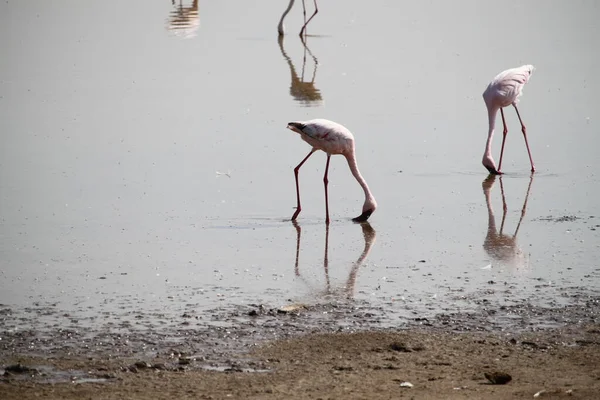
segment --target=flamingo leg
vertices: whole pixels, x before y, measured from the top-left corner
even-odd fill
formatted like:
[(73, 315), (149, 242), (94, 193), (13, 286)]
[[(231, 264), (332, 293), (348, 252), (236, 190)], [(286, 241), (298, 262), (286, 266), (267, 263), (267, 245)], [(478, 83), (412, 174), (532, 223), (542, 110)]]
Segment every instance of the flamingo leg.
[(328, 172), (331, 155), (327, 153), (327, 159), (325, 172), (323, 181), (324, 181), (325, 196), (326, 210), (326, 224), (328, 225), (330, 222), (329, 214), (328, 199)]
[(301, 210), (300, 196), (299, 189), (299, 181), (298, 176), (299, 170), (301, 167), (306, 161), (316, 150), (317, 149), (312, 149), (306, 157), (295, 167), (294, 171), (296, 187), (297, 197), (297, 206), (296, 210), (291, 219), (293, 221), (296, 219)]
[(515, 109), (520, 122), (521, 123), (522, 131), (524, 138), (530, 161), (531, 168), (531, 172), (535, 172), (534, 162), (533, 162), (526, 134), (526, 128), (522, 120), (516, 104), (512, 103)]
[(503, 128), (503, 137), (502, 141), (500, 159), (499, 161), (498, 172), (501, 173), (501, 169), (505, 142), (507, 134), (507, 128), (503, 111), (503, 108), (500, 108), (501, 116), (502, 116)]
[[(317, 0), (314, 0), (315, 10), (314, 12), (308, 20), (306, 20), (306, 11), (304, 8), (304, 18), (305, 22), (301, 30), (300, 35), (301, 37), (306, 35), (306, 27), (308, 24), (318, 12)], [(304, 6), (304, 0), (303, 1), (303, 8)]]

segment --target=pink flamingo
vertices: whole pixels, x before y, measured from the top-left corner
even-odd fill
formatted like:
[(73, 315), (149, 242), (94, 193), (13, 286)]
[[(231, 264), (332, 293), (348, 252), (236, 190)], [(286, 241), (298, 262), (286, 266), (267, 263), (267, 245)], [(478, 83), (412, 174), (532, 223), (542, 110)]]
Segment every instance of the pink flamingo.
[[(529, 80), (534, 68), (532, 65), (523, 65), (523, 66), (506, 70), (497, 75), (489, 84), (483, 94), (483, 98), (487, 106), (489, 121), (489, 129), (487, 142), (482, 162), (485, 168), (492, 174), (501, 174), (502, 159), (507, 131), (503, 108), (512, 104), (515, 109), (520, 122), (531, 165), (531, 172), (535, 171), (534, 163), (532, 158), (527, 139), (526, 128), (522, 120), (517, 107), (518, 98), (521, 96), (523, 87)], [(492, 141), (497, 113), (498, 109), (500, 109), (503, 125), (503, 137), (499, 164), (497, 170), (491, 153)]]
[(340, 124), (326, 119), (314, 119), (309, 121), (299, 122), (289, 122), (287, 128), (297, 133), (299, 133), (302, 139), (313, 147), (309, 153), (294, 169), (297, 197), (297, 209), (290, 220), (295, 221), (301, 210), (298, 175), (300, 168), (313, 153), (318, 150), (324, 151), (327, 155), (327, 159), (324, 177), (325, 198), (326, 208), (326, 224), (330, 223), (328, 201), (328, 173), (330, 158), (332, 154), (341, 154), (346, 158), (351, 172), (355, 178), (364, 190), (365, 198), (361, 215), (352, 220), (356, 222), (365, 222), (377, 208), (377, 204), (366, 182), (360, 173), (357, 164), (355, 156), (355, 144), (353, 135), (349, 130)]
[[(306, 21), (306, 11), (305, 0), (302, 0), (304, 20), (304, 25), (303, 25), (299, 35), (301, 37), (305, 36), (306, 27), (308, 24), (318, 12), (317, 2), (318, 1), (314, 0), (315, 11), (310, 18)], [(296, 0), (290, 0), (288, 6), (284, 12), (283, 12), (282, 16), (278, 25), (278, 30), (279, 36), (283, 36), (285, 31), (284, 27), (283, 22), (285, 18), (293, 6)]]

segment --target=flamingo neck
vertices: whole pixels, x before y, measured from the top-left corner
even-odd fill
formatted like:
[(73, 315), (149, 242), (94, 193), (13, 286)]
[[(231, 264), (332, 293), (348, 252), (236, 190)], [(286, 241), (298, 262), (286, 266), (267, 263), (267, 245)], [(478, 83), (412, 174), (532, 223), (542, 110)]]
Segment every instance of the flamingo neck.
[(351, 172), (360, 185), (363, 189), (365, 196), (365, 206), (369, 203), (376, 206), (375, 200), (371, 192), (367, 183), (361, 174), (358, 168), (354, 152), (353, 150), (350, 155), (346, 156), (347, 161)]
[(290, 1), (287, 8), (286, 9), (283, 13), (281, 17), (280, 21), (278, 25), (278, 32), (281, 37), (282, 34), (283, 36), (285, 31), (284, 27), (283, 22), (285, 18), (290, 11), (294, 4), (295, 0), (290, 0)]
[(493, 161), (492, 152), (492, 142), (495, 128), (495, 124), (497, 112), (497, 108), (489, 107), (488, 110), (489, 127), (485, 150), (484, 155), (484, 159), (488, 159)]

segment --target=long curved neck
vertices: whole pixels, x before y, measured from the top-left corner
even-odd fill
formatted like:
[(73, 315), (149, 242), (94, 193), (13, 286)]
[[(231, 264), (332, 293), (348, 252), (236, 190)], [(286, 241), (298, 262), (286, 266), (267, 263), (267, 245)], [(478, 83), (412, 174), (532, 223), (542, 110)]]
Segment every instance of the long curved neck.
[(294, 4), (295, 0), (290, 0), (289, 4), (285, 11), (283, 13), (281, 17), (280, 21), (278, 25), (278, 31), (279, 35), (283, 35), (284, 33), (284, 27), (283, 22), (285, 18), (290, 11)]
[(493, 107), (488, 107), (488, 113), (489, 125), (488, 136), (484, 156), (488, 158), (492, 158), (492, 141), (494, 133), (496, 117), (498, 109)]
[(369, 188), (367, 183), (361, 174), (358, 168), (354, 151), (353, 151), (348, 155), (346, 157), (351, 172), (360, 185), (363, 189), (365, 194), (365, 202), (369, 200), (375, 200)]

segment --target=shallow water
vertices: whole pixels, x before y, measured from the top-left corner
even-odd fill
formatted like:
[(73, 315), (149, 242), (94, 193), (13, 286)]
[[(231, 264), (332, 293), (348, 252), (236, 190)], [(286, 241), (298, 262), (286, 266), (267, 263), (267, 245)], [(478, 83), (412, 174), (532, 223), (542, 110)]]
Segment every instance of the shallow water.
[[(145, 313), (179, 314), (190, 309), (198, 311), (252, 304), (318, 303), (353, 299), (403, 316), (471, 308), (470, 298), (492, 298), (500, 303), (523, 299), (552, 306), (567, 302), (571, 289), (598, 294), (600, 287), (600, 231), (599, 178), (595, 165), (599, 145), (599, 57), (595, 40), (600, 35), (596, 2), (504, 2), (502, 14), (492, 19), (498, 5), (473, 1), (405, 3), (348, 1), (323, 4), (310, 26), (306, 49), (297, 35), (302, 20), (299, 4), (286, 19), (287, 36), (278, 42), (276, 26), (286, 2), (203, 2), (184, 11), (170, 2), (4, 2), (0, 10), (0, 303), (27, 315), (27, 308), (47, 305), (93, 323)], [(301, 232), (289, 221), (295, 206), (293, 169), (310, 148), (285, 127), (288, 121), (319, 117), (340, 121), (355, 133), (359, 165), (380, 205), (366, 227), (349, 221), (359, 213), (364, 196), (340, 156), (332, 158), (330, 173), (331, 227), (325, 229), (322, 178), (326, 156), (316, 153), (301, 170), (302, 210), (298, 222)], [(480, 93), (500, 70), (528, 63), (537, 66), (519, 104), (538, 171), (530, 178), (528, 161), (515, 112), (507, 109), (508, 136), (503, 177), (487, 181), (481, 162), (487, 131), (487, 116)], [(506, 221), (499, 235), (503, 212), (502, 190), (506, 200)], [(496, 137), (494, 151), (497, 159), (501, 138)]]

